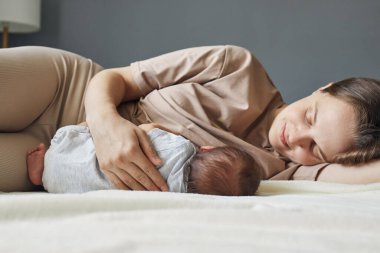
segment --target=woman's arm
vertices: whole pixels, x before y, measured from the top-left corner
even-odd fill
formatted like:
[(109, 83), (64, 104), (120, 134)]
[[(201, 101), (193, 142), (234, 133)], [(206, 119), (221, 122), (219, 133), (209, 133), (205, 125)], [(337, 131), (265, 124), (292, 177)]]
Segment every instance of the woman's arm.
[[(254, 60), (249, 51), (240, 47), (230, 46), (211, 46), (186, 49), (180, 50), (142, 61), (133, 63), (129, 67), (106, 70), (99, 73), (90, 82), (85, 99), (86, 119), (94, 139), (95, 146), (100, 166), (117, 186), (132, 189), (157, 189), (154, 185), (162, 189), (167, 189), (162, 178), (157, 171), (153, 169), (158, 162), (144, 131), (120, 117), (115, 108), (122, 102), (136, 100), (156, 89), (162, 89), (172, 85), (187, 83), (205, 84), (216, 79), (229, 76), (234, 72), (249, 71)], [(225, 94), (230, 87), (232, 91), (236, 87), (234, 82), (226, 81), (222, 84), (226, 87), (213, 87), (212, 92)], [(235, 99), (234, 94), (229, 99)], [(174, 92), (171, 96), (177, 96)]]
[(333, 164), (329, 165), (322, 170), (319, 175), (317, 179), (318, 181), (331, 182), (353, 184), (364, 184), (375, 183), (380, 182), (380, 160), (374, 160), (374, 161), (360, 165), (352, 166), (345, 166), (337, 164)]
[(144, 190), (168, 190), (166, 183), (158, 171), (155, 166), (161, 163), (145, 132), (145, 131), (120, 116), (117, 111), (117, 107), (121, 102), (137, 100), (143, 95), (136, 83), (134, 81), (129, 67), (110, 69), (100, 72), (91, 80), (85, 97), (86, 121), (89, 127), (94, 140), (95, 147), (100, 167), (110, 180), (114, 183), (116, 187), (121, 189)]

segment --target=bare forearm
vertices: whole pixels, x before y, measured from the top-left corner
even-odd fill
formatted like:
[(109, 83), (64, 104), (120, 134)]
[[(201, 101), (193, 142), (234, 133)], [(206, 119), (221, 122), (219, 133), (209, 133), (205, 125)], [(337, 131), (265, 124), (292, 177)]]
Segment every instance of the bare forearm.
[(86, 119), (92, 135), (100, 168), (116, 187), (120, 189), (145, 190), (166, 190), (168, 189), (165, 181), (155, 167), (161, 162), (151, 144), (149, 139), (144, 131), (119, 115), (117, 111), (117, 106), (124, 101), (132, 101), (137, 99), (142, 96), (139, 86), (133, 80), (131, 72), (129, 67), (105, 70), (97, 74), (91, 81), (87, 90), (85, 99)]
[(353, 184), (364, 184), (375, 183), (380, 182), (380, 160), (375, 160), (375, 161), (368, 163), (360, 165), (354, 166), (344, 166), (337, 164), (332, 164), (323, 169), (319, 176), (317, 180), (319, 181), (330, 182), (342, 183)]
[(116, 116), (117, 112), (116, 108), (123, 100), (124, 95), (126, 91), (125, 88), (124, 82), (121, 76), (109, 70), (104, 70), (96, 75), (91, 81), (87, 90), (85, 100), (86, 116), (87, 114), (86, 121), (90, 124), (98, 119), (106, 118), (108, 116)]

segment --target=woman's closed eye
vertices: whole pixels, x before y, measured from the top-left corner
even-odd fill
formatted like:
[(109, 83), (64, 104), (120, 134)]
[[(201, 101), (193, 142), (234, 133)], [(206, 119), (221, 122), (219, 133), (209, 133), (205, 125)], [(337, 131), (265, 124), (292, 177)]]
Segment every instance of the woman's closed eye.
[(312, 114), (312, 108), (309, 107), (306, 111), (305, 114), (305, 121), (309, 127), (310, 126), (313, 124), (312, 119), (313, 119)]
[[(305, 115), (305, 119), (306, 123), (310, 128), (314, 123), (316, 111), (311, 108), (313, 107), (310, 107), (306, 110)], [(320, 161), (324, 161), (323, 157), (320, 155), (319, 148), (315, 141), (313, 140), (312, 139), (310, 145), (309, 149), (311, 154)]]

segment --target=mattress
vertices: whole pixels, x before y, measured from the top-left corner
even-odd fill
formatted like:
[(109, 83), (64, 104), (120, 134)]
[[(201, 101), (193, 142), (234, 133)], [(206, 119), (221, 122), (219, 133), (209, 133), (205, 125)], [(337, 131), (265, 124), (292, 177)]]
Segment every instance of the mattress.
[(241, 197), (228, 197), (207, 195), (161, 192), (125, 191), (116, 190), (98, 191), (79, 194), (50, 194), (43, 192), (18, 193), (0, 193), (0, 252), (164, 252), (324, 252), (380, 252), (380, 184), (350, 185), (303, 181), (263, 181), (260, 186), (257, 196)]

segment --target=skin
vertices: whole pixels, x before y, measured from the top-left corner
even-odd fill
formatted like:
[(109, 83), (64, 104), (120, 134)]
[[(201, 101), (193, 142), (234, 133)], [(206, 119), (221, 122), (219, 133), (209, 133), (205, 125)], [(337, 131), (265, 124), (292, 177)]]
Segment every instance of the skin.
[(331, 161), (336, 154), (346, 151), (354, 142), (354, 137), (356, 117), (354, 110), (350, 105), (324, 92), (320, 89), (309, 96), (289, 105), (280, 111), (275, 118), (269, 132), (269, 140), (273, 148), (281, 155), (288, 158), (293, 161), (305, 165), (313, 165)]

